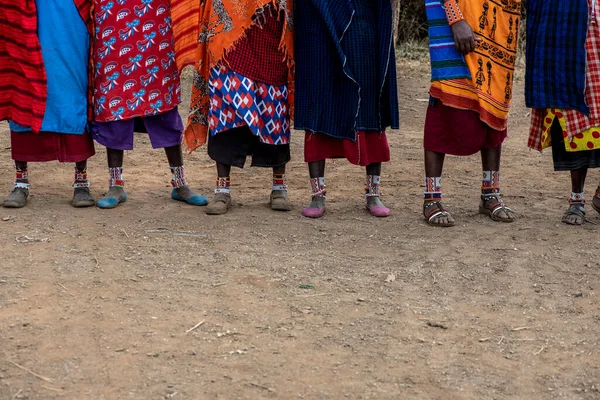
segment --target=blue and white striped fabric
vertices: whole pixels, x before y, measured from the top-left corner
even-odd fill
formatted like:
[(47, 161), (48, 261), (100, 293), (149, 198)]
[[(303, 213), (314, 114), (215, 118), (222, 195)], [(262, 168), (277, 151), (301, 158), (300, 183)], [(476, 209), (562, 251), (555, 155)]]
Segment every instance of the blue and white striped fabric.
[(456, 49), (452, 30), (447, 21), (445, 11), (442, 5), (444, 0), (425, 0), (426, 12), (428, 21), (429, 43), (431, 66), (431, 81), (438, 81), (463, 78), (471, 79), (471, 75), (463, 57)]

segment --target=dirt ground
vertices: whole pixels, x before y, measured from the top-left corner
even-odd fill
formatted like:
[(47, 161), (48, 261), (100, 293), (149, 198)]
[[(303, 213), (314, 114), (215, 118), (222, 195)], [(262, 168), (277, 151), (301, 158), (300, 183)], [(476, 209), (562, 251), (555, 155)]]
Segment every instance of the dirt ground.
[[(580, 229), (560, 224), (570, 186), (567, 174), (552, 172), (551, 155), (530, 152), (526, 147), (528, 115), (523, 103), (522, 76), (517, 81), (509, 138), (505, 147), (502, 176), (505, 199), (522, 217), (512, 225), (497, 224), (477, 214), (481, 168), (478, 157), (448, 159), (444, 180), (446, 200), (459, 225), (443, 231), (426, 226), (421, 217), (422, 175), (422, 133), (428, 86), (427, 63), (399, 62), (402, 129), (389, 134), (393, 160), (384, 167), (385, 202), (394, 210), (392, 218), (376, 220), (366, 214), (362, 195), (364, 172), (340, 160), (328, 165), (329, 213), (323, 220), (308, 220), (299, 215), (310, 194), (302, 152), (302, 133), (295, 132), (288, 178), (295, 211), (275, 214), (265, 206), (270, 188), (270, 171), (254, 169), (236, 170), (232, 177), (235, 206), (227, 216), (209, 217), (201, 210), (169, 200), (169, 170), (163, 153), (152, 150), (146, 137), (138, 136), (136, 150), (126, 155), (125, 165), (129, 202), (112, 211), (78, 210), (69, 207), (72, 166), (55, 163), (31, 165), (32, 195), (27, 209), (0, 211), (0, 399), (564, 399), (600, 399), (600, 283), (599, 216), (589, 209), (590, 223)], [(210, 194), (215, 178), (214, 166), (202, 149), (187, 160), (188, 177), (195, 188)], [(0, 124), (0, 180), (3, 193), (9, 193), (14, 176), (6, 124)], [(89, 168), (95, 196), (101, 196), (108, 183), (104, 152), (99, 146)], [(600, 175), (593, 170), (587, 194), (590, 199)], [(193, 235), (176, 236), (156, 229)]]

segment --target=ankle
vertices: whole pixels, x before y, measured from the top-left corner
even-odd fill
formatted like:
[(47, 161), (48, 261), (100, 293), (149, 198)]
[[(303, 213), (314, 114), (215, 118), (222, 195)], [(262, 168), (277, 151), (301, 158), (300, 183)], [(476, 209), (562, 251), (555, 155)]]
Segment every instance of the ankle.
[(572, 192), (568, 200), (570, 205), (579, 205), (584, 206), (585, 204), (584, 193), (582, 192), (578, 193), (576, 192)]
[(311, 187), (312, 195), (313, 200), (317, 198), (322, 198), (324, 202), (327, 192), (325, 182), (325, 178), (323, 177), (315, 177), (317, 178), (312, 178), (310, 179), (311, 183)]
[(172, 177), (171, 184), (173, 188), (178, 189), (182, 188), (187, 186), (184, 167), (183, 165), (181, 166), (170, 167)]
[(287, 191), (288, 189), (287, 183), (286, 179), (285, 174), (273, 174), (272, 187), (272, 191), (275, 192)]
[(425, 179), (424, 202), (424, 207), (430, 203), (435, 202), (441, 202), (442, 200), (441, 177), (426, 177)]
[(499, 195), (500, 191), (500, 171), (482, 171), (482, 184), (481, 188), (482, 196), (491, 195)]
[(231, 183), (230, 176), (218, 176), (216, 180), (216, 183), (215, 194), (221, 194), (229, 196), (231, 195), (231, 191), (230, 184)]
[(109, 176), (110, 174), (109, 187), (110, 189), (115, 188), (121, 189), (122, 190), (124, 189), (125, 181), (123, 178), (123, 169), (124, 168), (120, 167), (111, 168), (113, 167), (109, 168)]
[(367, 175), (366, 178), (365, 195), (367, 199), (372, 198), (370, 197), (375, 197), (379, 198), (381, 194), (381, 180), (379, 175)]
[(88, 189), (90, 185), (88, 180), (87, 173), (87, 168), (81, 168), (75, 167), (74, 178), (73, 188), (76, 189)]
[(16, 179), (14, 184), (14, 188), (17, 189), (29, 190), (30, 186), (28, 176), (28, 171), (27, 167), (23, 168), (16, 167)]

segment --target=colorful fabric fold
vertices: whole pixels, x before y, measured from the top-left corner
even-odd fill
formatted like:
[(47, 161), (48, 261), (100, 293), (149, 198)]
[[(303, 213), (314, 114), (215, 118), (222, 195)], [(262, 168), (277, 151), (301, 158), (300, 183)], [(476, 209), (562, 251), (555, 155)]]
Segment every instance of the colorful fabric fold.
[(466, 2), (461, 1), (459, 5), (466, 21), (480, 40), (475, 42), (475, 51), (465, 56), (465, 61), (470, 72), (471, 78), (451, 79), (433, 81), (430, 91), (431, 96), (442, 101), (443, 105), (465, 110), (471, 110), (479, 113), (481, 120), (494, 130), (501, 131), (506, 130), (510, 103), (512, 97), (513, 77), (516, 58), (521, 6), (521, 0), (509, 0), (498, 2), (491, 0), (478, 0)]
[[(209, 84), (211, 72), (246, 34), (247, 30), (256, 23), (260, 23), (260, 19), (254, 19), (257, 11), (270, 4), (278, 11), (284, 11), (285, 22), (279, 45), (288, 66), (292, 67), (294, 62), (293, 53), (293, 23), (292, 18), (293, 2), (289, 0), (250, 0), (242, 2), (238, 0), (209, 0), (201, 2), (194, 0), (172, 0), (171, 4), (175, 42), (175, 50), (178, 67), (182, 68), (187, 65), (194, 65), (195, 71), (190, 115), (184, 141), (188, 150), (192, 151), (206, 142), (209, 130), (210, 94)], [(293, 105), (293, 87), (292, 68), (290, 68), (288, 79), (289, 103)]]
[(459, 78), (471, 79), (471, 75), (464, 58), (456, 49), (452, 30), (447, 20), (445, 11), (442, 5), (444, 0), (425, 0), (426, 13), (428, 22), (429, 46), (431, 66), (431, 81), (437, 81), (451, 79), (461, 79)]
[[(551, 146), (550, 131), (554, 119), (558, 118), (565, 135), (564, 143), (567, 152), (586, 151), (600, 149), (600, 67), (600, 22), (598, 18), (600, 14), (600, 1), (588, 1), (589, 5), (590, 24), (586, 19), (587, 35), (585, 43), (585, 52), (586, 62), (584, 100), (589, 110), (588, 115), (577, 109), (565, 109), (550, 107), (533, 109), (530, 135), (528, 143), (529, 147), (540, 151), (547, 147)], [(562, 68), (557, 68), (559, 81), (568, 74), (569, 63), (562, 63)], [(570, 90), (570, 87), (566, 86), (560, 89)], [(591, 18), (597, 18), (593, 24)], [(596, 7), (592, 10), (592, 5)], [(558, 90), (557, 86), (554, 90)]]
[(559, 1), (537, 0), (527, 0), (527, 13), (526, 86), (525, 91), (526, 103), (528, 107), (541, 109), (550, 108), (575, 109), (585, 114), (589, 114), (589, 109), (586, 104), (585, 97), (586, 52), (585, 45), (588, 27), (588, 0), (563, 0)]

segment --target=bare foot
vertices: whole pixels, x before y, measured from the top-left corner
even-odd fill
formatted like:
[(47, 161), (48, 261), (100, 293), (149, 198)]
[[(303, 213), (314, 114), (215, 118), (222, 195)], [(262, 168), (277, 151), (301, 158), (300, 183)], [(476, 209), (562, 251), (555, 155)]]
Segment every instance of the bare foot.
[(429, 225), (433, 226), (444, 227), (451, 227), (455, 225), (455, 221), (447, 210), (440, 201), (431, 201), (424, 203), (423, 214), (427, 221)]
[(583, 204), (571, 204), (565, 213), (562, 219), (562, 222), (569, 225), (582, 226), (585, 222), (585, 213)]
[(494, 221), (504, 222), (507, 223), (513, 223), (516, 219), (516, 215), (511, 209), (506, 206), (504, 202), (501, 198), (499, 194), (493, 194), (489, 195), (482, 195), (479, 209), (480, 213), (487, 215)]

